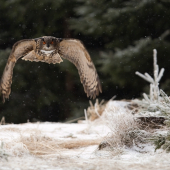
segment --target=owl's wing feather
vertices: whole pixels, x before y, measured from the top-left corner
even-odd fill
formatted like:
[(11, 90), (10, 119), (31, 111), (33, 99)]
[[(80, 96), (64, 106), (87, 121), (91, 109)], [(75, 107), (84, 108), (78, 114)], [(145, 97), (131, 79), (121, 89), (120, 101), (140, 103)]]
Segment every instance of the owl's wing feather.
[(12, 78), (13, 74), (13, 69), (15, 65), (15, 64), (19, 58), (24, 56), (34, 49), (35, 49), (36, 45), (35, 41), (31, 39), (27, 39), (19, 41), (14, 44), (11, 52), (6, 65), (2, 76), (1, 78), (0, 85), (0, 93), (2, 93), (3, 102), (5, 102), (5, 99), (8, 99), (11, 91)]
[(101, 85), (97, 72), (93, 63), (91, 59), (89, 54), (82, 43), (78, 40), (74, 39), (64, 39), (60, 42), (59, 47), (59, 53), (63, 58), (67, 59), (71, 62), (77, 67), (80, 77), (81, 83), (83, 84), (85, 93), (87, 93), (87, 97), (89, 97), (95, 99), (98, 94), (99, 96), (99, 92), (103, 93), (102, 92), (102, 88)]

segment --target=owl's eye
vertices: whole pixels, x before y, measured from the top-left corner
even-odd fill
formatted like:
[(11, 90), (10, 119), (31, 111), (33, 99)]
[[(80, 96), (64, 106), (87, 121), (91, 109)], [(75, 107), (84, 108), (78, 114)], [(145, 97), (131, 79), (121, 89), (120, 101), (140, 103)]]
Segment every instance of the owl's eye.
[(43, 40), (43, 44), (46, 44), (45, 40), (44, 42)]
[(51, 44), (53, 44), (53, 41), (51, 41)]

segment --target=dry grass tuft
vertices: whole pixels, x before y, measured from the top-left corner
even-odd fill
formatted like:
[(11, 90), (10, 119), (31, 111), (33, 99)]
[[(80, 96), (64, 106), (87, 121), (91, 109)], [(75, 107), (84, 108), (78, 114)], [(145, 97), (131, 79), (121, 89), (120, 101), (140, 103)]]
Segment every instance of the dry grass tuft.
[(60, 147), (61, 148), (72, 149), (82, 147), (87, 147), (93, 145), (99, 145), (100, 141), (101, 142), (99, 139), (90, 140), (92, 139), (86, 140), (88, 139), (84, 140), (79, 140), (75, 139), (77, 140), (72, 140), (63, 142), (63, 141), (58, 142), (58, 144)]
[(73, 139), (65, 141), (67, 140), (63, 139), (65, 140), (56, 140), (49, 137), (43, 136), (36, 136), (32, 135), (28, 137), (21, 137), (21, 139), (22, 143), (26, 146), (30, 153), (34, 154), (35, 155), (41, 155), (54, 154), (59, 153), (60, 150), (65, 149), (73, 149), (81, 147), (86, 147), (92, 145), (97, 145), (101, 142), (97, 140), (81, 140)]
[(19, 140), (13, 139), (15, 140), (10, 141), (12, 140), (4, 142), (4, 149), (8, 155), (13, 156), (20, 156), (29, 154), (29, 150), (27, 149), (26, 145), (25, 145), (21, 142)]
[(112, 118), (113, 121), (110, 122), (109, 126), (112, 132), (111, 139), (109, 142), (112, 147), (119, 146), (124, 146), (124, 145), (128, 146), (132, 146), (134, 137), (135, 137), (136, 130), (138, 130), (138, 126), (137, 123), (134, 118), (130, 113), (126, 113), (128, 114), (123, 114), (115, 116), (113, 120)]
[(105, 104), (103, 99), (99, 104), (98, 98), (97, 100), (96, 98), (96, 102), (93, 106), (93, 103), (90, 101), (89, 100), (90, 105), (87, 110), (87, 116), (88, 120), (93, 121), (101, 116), (106, 107), (106, 102)]
[(26, 147), (31, 154), (36, 155), (40, 155), (51, 154), (56, 153), (59, 148), (60, 147), (56, 144), (55, 140), (49, 137), (44, 136), (41, 132), (41, 131), (38, 130), (36, 131), (35, 132), (30, 134), (29, 136), (21, 135), (19, 140), (20, 140), (21, 144), (22, 142), (25, 147), (26, 145)]
[(0, 122), (0, 125), (5, 125), (5, 117), (3, 116)]
[(47, 155), (56, 154), (60, 154), (60, 151), (64, 149), (73, 149), (81, 147), (85, 147), (93, 145), (98, 145), (100, 142), (101, 141), (96, 139), (94, 140), (85, 140), (71, 139), (67, 140), (65, 139), (61, 140), (49, 137), (43, 134), (40, 130), (34, 129), (33, 129), (31, 133), (21, 133), (19, 138), (15, 139), (11, 142), (5, 142), (5, 148), (10, 155), (20, 156), (26, 154), (30, 153), (34, 155), (40, 156)]
[(1, 127), (0, 132), (8, 131), (13, 132), (18, 132), (22, 131), (18, 128), (14, 127), (4, 127), (6, 128), (2, 128)]
[[(128, 110), (130, 109), (125, 106), (127, 105), (123, 103), (122, 107), (117, 103), (115, 102), (114, 104), (109, 102), (101, 109), (102, 104), (99, 104), (97, 100), (96, 103), (93, 107), (92, 102), (91, 105), (87, 111), (88, 115), (87, 117), (91, 116), (88, 120), (90, 131), (93, 126), (102, 124), (109, 128), (111, 131), (104, 139), (99, 145), (98, 150), (103, 150), (104, 148), (109, 149), (110, 149), (115, 152), (113, 154), (117, 153), (118, 154), (122, 152), (121, 150), (125, 147), (125, 146), (130, 147), (135, 144), (133, 143), (144, 142), (143, 137), (147, 136), (147, 133), (141, 132), (139, 122), (135, 118), (131, 111)], [(95, 121), (89, 121), (89, 119), (90, 119)], [(139, 136), (142, 135), (142, 137)]]
[(111, 132), (104, 140), (99, 146), (99, 150), (100, 150), (106, 147), (107, 149), (108, 147), (110, 148), (115, 152), (119, 151), (120, 153), (120, 148), (124, 149), (122, 148), (125, 146), (130, 147), (134, 144), (135, 140), (142, 140), (139, 137), (141, 133), (139, 131), (139, 127), (138, 123), (134, 117), (132, 113), (127, 110), (123, 109), (122, 111), (120, 108), (112, 106), (111, 108), (105, 109), (104, 117), (106, 125), (110, 128)]

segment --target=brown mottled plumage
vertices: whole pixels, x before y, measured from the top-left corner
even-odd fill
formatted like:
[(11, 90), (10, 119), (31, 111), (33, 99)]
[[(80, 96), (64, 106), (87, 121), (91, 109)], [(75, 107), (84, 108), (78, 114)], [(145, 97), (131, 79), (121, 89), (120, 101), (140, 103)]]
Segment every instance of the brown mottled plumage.
[(68, 59), (71, 62), (77, 67), (80, 77), (81, 83), (82, 83), (84, 87), (84, 91), (87, 93), (87, 97), (96, 98), (96, 97), (102, 90), (99, 78), (94, 65), (91, 59), (89, 54), (82, 43), (78, 40), (74, 39), (64, 39), (48, 36), (38, 38), (34, 39), (27, 39), (19, 41), (14, 44), (10, 55), (3, 73), (0, 84), (0, 93), (2, 93), (3, 101), (5, 103), (5, 99), (9, 98), (9, 97), (11, 90), (12, 79), (13, 71), (14, 66), (18, 59), (22, 57), (23, 60), (30, 61), (51, 63), (55, 64), (64, 61), (60, 58)]

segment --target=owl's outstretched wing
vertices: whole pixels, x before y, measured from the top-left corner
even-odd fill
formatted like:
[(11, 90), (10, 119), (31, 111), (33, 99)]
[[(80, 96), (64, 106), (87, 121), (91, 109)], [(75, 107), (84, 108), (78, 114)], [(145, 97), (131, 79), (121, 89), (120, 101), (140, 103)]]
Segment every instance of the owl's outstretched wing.
[(19, 58), (24, 56), (34, 49), (35, 49), (36, 45), (35, 41), (30, 39), (27, 39), (19, 41), (14, 44), (11, 52), (6, 65), (2, 76), (1, 78), (0, 85), (0, 93), (2, 93), (3, 103), (5, 102), (5, 99), (8, 99), (11, 91), (12, 77), (13, 73), (13, 69), (15, 65), (15, 64)]
[(99, 96), (99, 92), (103, 93), (102, 92), (102, 88), (101, 85), (97, 72), (93, 63), (91, 59), (89, 54), (82, 43), (78, 40), (74, 39), (64, 39), (60, 42), (59, 47), (59, 52), (60, 56), (66, 59), (67, 59), (71, 62), (77, 67), (80, 77), (81, 83), (83, 84), (85, 93), (87, 93), (87, 97), (89, 97), (95, 99), (98, 94)]

